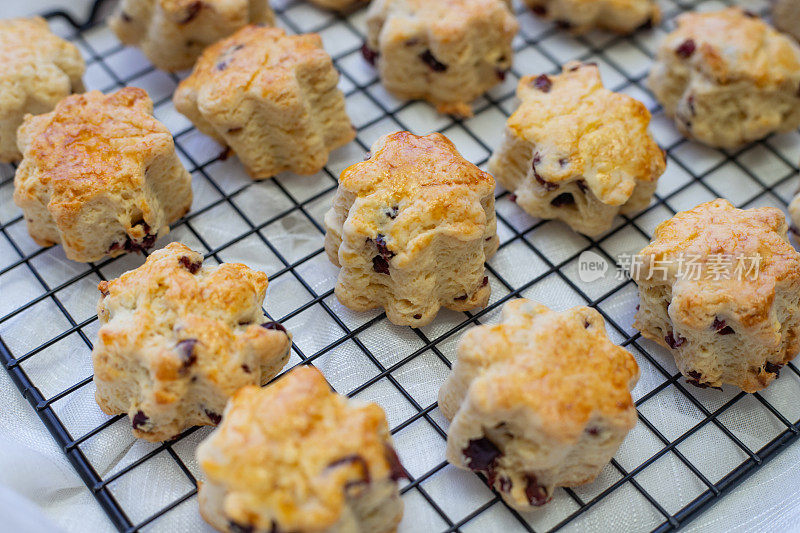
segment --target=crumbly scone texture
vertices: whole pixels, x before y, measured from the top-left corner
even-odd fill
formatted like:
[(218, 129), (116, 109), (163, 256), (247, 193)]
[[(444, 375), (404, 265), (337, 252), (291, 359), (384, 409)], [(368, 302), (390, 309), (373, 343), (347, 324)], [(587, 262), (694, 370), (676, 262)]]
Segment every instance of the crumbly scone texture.
[(187, 213), (192, 203), (191, 177), (177, 156), (172, 136), (167, 128), (153, 117), (153, 103), (143, 89), (127, 87), (108, 95), (96, 91), (65, 97), (49, 114), (27, 115), (18, 132), (18, 144), (23, 157), (14, 179), (14, 201), (22, 209), (30, 235), (41, 247), (60, 243), (69, 259), (82, 262), (96, 261), (106, 256), (113, 257), (131, 251), (151, 249), (157, 238), (169, 232), (169, 225)]
[(774, 0), (772, 8), (772, 19), (775, 26), (779, 30), (792, 35), (795, 39), (800, 40), (800, 3), (796, 0)]
[(659, 24), (660, 18), (660, 10), (655, 0), (525, 0), (526, 4), (538, 15), (553, 21), (561, 27), (577, 34), (585, 33), (592, 29), (597, 28), (608, 30), (618, 33), (627, 34), (643, 27), (648, 27)]
[(282, 369), (289, 357), (291, 337), (282, 326), (267, 319), (261, 307), (268, 283), (267, 276), (242, 264), (224, 263), (218, 266), (203, 266), (203, 256), (180, 243), (172, 243), (150, 255), (142, 266), (98, 286), (101, 296), (97, 309), (101, 326), (92, 352), (97, 403), (106, 414), (129, 414), (135, 436), (150, 441), (169, 440), (194, 425), (217, 425), (229, 397), (242, 386), (264, 384)]
[(356, 134), (346, 113), (344, 95), (338, 87), (338, 74), (318, 34), (286, 35), (282, 29), (253, 26), (246, 26), (231, 36), (208, 48), (201, 56), (191, 75), (178, 86), (174, 96), (174, 103), (177, 110), (186, 116), (203, 132), (234, 151), (253, 178), (267, 178), (285, 170), (300, 174), (314, 174), (323, 168), (331, 151), (350, 142)]
[(666, 114), (674, 119), (679, 130), (685, 135), (710, 146), (732, 149), (772, 133), (796, 129), (800, 123), (800, 46), (790, 38), (774, 29), (759, 18), (738, 8), (729, 8), (721, 11), (686, 13), (677, 18), (677, 28), (662, 40), (648, 79), (648, 85), (664, 108)]
[(494, 203), (494, 179), (461, 156), (451, 141), (439, 133), (419, 137), (405, 131), (382, 136), (373, 144), (370, 159), (347, 168), (341, 175), (332, 207), (325, 216), (325, 247), (330, 260), (341, 269), (335, 289), (336, 296), (347, 307), (359, 311), (383, 306), (390, 321), (399, 325), (421, 326), (431, 322), (441, 307), (459, 311), (486, 306), (490, 292), (484, 264), (498, 249)]
[(735, 208), (727, 200), (717, 199), (676, 215), (656, 228), (652, 242), (640, 252), (631, 273), (639, 288), (640, 302), (634, 325), (644, 336), (669, 349), (674, 356), (678, 368), (691, 383), (703, 387), (720, 387), (728, 382), (749, 393), (761, 390), (777, 377), (780, 367), (795, 357), (800, 349), (800, 254), (788, 243), (786, 219), (781, 211), (771, 207), (743, 210)]
[(471, 102), (502, 80), (512, 61), (512, 40), (518, 29), (518, 24), (505, 0), (372, 0), (367, 15), (367, 39), (364, 50), (365, 56), (375, 63), (383, 84), (389, 92), (402, 99), (424, 99), (435, 105), (440, 112), (463, 116), (472, 116)]
[(611, 458), (637, 420), (637, 413), (630, 393), (639, 378), (639, 367), (631, 354), (608, 339), (603, 318), (596, 310), (580, 306), (558, 313), (530, 300), (518, 299), (505, 304), (499, 324), (470, 328), (460, 339), (452, 372), (440, 389), (439, 408), (451, 422), (447, 439), (447, 460), (458, 467), (483, 473), (508, 504), (522, 512), (549, 502), (556, 487), (571, 487), (591, 482)]
[(234, 533), (243, 531), (264, 532), (290, 531), (300, 533), (387, 533), (395, 531), (404, 511), (396, 481), (405, 475), (393, 446), (384, 412), (378, 405), (350, 400), (331, 391), (322, 374), (313, 367), (298, 367), (265, 388), (250, 386), (239, 389), (229, 402), (221, 424), (197, 449), (198, 463), (208, 479), (199, 488), (200, 511), (205, 520), (220, 531)]
[(124, 44), (139, 47), (146, 57), (158, 68), (169, 72), (191, 68), (205, 48), (248, 24), (274, 25), (275, 16), (267, 0), (122, 0), (107, 23)]
[(532, 216), (563, 221), (576, 231), (593, 236), (609, 230), (616, 214), (636, 212), (649, 205), (659, 178), (666, 166), (665, 155), (648, 131), (650, 113), (642, 103), (628, 96), (604, 89), (597, 65), (571, 62), (564, 66), (561, 75), (526, 76), (520, 79), (517, 91), (520, 105), (507, 121), (503, 141), (491, 157), (488, 168), (500, 184), (516, 195), (516, 204)]
[(3, 74), (0, 78), (0, 162), (16, 162), (22, 157), (17, 145), (17, 130), (26, 114), (39, 114), (51, 111), (62, 98), (71, 94), (84, 91), (82, 79), (85, 69), (85, 63), (78, 49), (71, 43), (53, 34), (42, 17), (0, 20), (0, 55), (3, 59)]

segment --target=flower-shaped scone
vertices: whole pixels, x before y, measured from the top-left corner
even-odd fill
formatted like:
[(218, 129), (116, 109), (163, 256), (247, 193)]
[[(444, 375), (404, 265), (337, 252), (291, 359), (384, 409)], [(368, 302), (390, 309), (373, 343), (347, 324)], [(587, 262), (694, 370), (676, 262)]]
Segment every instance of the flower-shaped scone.
[(68, 258), (76, 261), (87, 262), (132, 251), (151, 249), (157, 238), (169, 232), (169, 225), (189, 211), (192, 202), (191, 177), (178, 158), (172, 136), (167, 128), (153, 117), (153, 105), (146, 92), (137, 88), (127, 87), (107, 96), (97, 91), (67, 97), (60, 101), (52, 112), (36, 116), (28, 115), (18, 131), (18, 140), (23, 159), (15, 175), (14, 201), (23, 211), (31, 237), (41, 246), (61, 243)]
[(336, 297), (347, 307), (359, 311), (383, 306), (390, 321), (399, 325), (421, 326), (430, 323), (441, 307), (462, 311), (486, 305), (491, 292), (484, 264), (498, 249), (492, 177), (464, 159), (448, 139), (437, 133), (420, 137), (404, 131), (380, 137), (373, 145), (370, 159), (346, 169), (341, 175), (333, 206), (325, 216), (326, 235), (325, 248), (330, 260), (341, 268), (335, 290)]
[(206, 521), (221, 532), (364, 533), (394, 533), (404, 512), (396, 481), (406, 476), (394, 449), (383, 410), (377, 404), (358, 402), (332, 392), (323, 376), (314, 367), (299, 367), (265, 388), (250, 386), (239, 390), (229, 402), (221, 424), (197, 449), (198, 463), (208, 479), (199, 487), (199, 509)]
[(110, 27), (124, 44), (138, 47), (157, 68), (173, 71), (191, 68), (205, 48), (248, 24), (274, 24), (274, 15), (267, 0), (122, 0), (108, 22)]
[(800, 40), (800, 2), (797, 0), (774, 0), (772, 10), (772, 18), (776, 28), (793, 36), (795, 39)]
[(665, 171), (665, 155), (647, 131), (651, 115), (642, 103), (626, 95), (615, 93), (604, 88), (596, 65), (573, 62), (564, 66), (562, 75), (527, 76), (520, 80), (517, 91), (521, 104), (508, 120), (503, 141), (490, 160), (489, 169), (500, 184), (516, 195), (516, 203), (529, 214), (541, 218), (562, 220), (575, 230), (590, 236), (601, 234), (611, 227), (615, 216), (640, 210), (649, 205), (659, 177)]
[(75, 46), (51, 33), (45, 20), (37, 17), (28, 19), (16, 19), (0, 20), (0, 55), (3, 59), (3, 72), (0, 76), (0, 162), (18, 161), (21, 155), (17, 145), (17, 131), (26, 113), (37, 114), (51, 111), (62, 98), (76, 92), (83, 92), (82, 76), (85, 70), (85, 62)]
[(559, 313), (524, 298), (506, 303), (499, 324), (474, 327), (464, 334), (458, 345), (458, 355), (451, 374), (439, 391), (439, 409), (451, 421), (447, 439), (447, 460), (456, 466), (483, 473), (492, 487), (514, 508), (525, 511), (549, 501), (556, 487), (571, 487), (591, 482), (611, 458), (636, 422), (637, 414), (630, 392), (638, 381), (639, 367), (631, 354), (608, 339), (602, 317), (594, 309), (579, 306)]
[(759, 18), (738, 8), (729, 8), (718, 12), (694, 12), (681, 15), (677, 20), (677, 29), (665, 37), (660, 46), (648, 80), (649, 87), (683, 134), (711, 147), (735, 148), (777, 131), (789, 131), (800, 126), (800, 48), (791, 38), (776, 31)]
[(594, 28), (598, 28), (624, 34), (630, 33), (640, 28), (658, 24), (660, 17), (660, 10), (655, 0), (525, 0), (526, 4), (537, 14), (552, 20), (558, 25), (575, 33), (584, 33)]
[(657, 227), (652, 242), (640, 252), (631, 265), (631, 275), (639, 286), (640, 304), (634, 325), (644, 336), (671, 350), (680, 371), (692, 384), (703, 387), (720, 387), (727, 382), (747, 392), (754, 392), (764, 388), (778, 376), (779, 369), (800, 351), (800, 256), (787, 240), (787, 226), (783, 212), (771, 207), (745, 210), (736, 209), (728, 201), (719, 199), (677, 214)]
[(168, 440), (193, 425), (218, 425), (227, 400), (237, 389), (250, 384), (261, 385), (276, 375), (288, 360), (292, 339), (283, 326), (266, 318), (261, 308), (268, 282), (266, 274), (235, 263), (224, 263), (218, 266), (203, 266), (203, 256), (178, 243), (172, 243), (148, 257), (144, 265), (113, 280), (99, 283), (101, 297), (97, 309), (101, 326), (92, 352), (97, 403), (106, 414), (128, 413), (135, 437), (153, 441)]
[(191, 75), (180, 84), (174, 95), (174, 103), (177, 110), (188, 117), (198, 129), (234, 151), (253, 178), (267, 178), (286, 170), (301, 174), (315, 174), (325, 165), (331, 151), (350, 142), (356, 136), (346, 112), (343, 93), (337, 87), (338, 75), (317, 34), (287, 35), (282, 29), (246, 26), (230, 37), (211, 46), (203, 52)]
[(464, 116), (472, 116), (471, 102), (504, 79), (512, 61), (512, 40), (519, 27), (506, 0), (373, 0), (367, 14), (367, 40), (362, 50), (366, 59), (377, 66), (384, 87), (397, 97), (405, 99), (424, 99), (435, 105), (440, 112)]

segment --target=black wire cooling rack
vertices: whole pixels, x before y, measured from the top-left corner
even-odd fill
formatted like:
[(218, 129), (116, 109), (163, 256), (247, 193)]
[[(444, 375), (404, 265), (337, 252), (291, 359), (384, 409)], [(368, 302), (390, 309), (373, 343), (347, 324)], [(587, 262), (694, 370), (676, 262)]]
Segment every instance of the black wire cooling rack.
[[(401, 488), (408, 515), (427, 515), (427, 522), (445, 531), (491, 530), (500, 527), (530, 531), (580, 529), (599, 524), (630, 530), (668, 531), (684, 525), (797, 439), (800, 410), (791, 399), (800, 391), (800, 373), (792, 363), (769, 389), (756, 394), (694, 389), (681, 378), (665, 351), (641, 338), (630, 326), (636, 295), (634, 283), (626, 278), (589, 286), (575, 276), (577, 257), (590, 249), (611, 263), (620, 252), (635, 252), (648, 241), (655, 225), (674, 213), (715, 197), (729, 197), (737, 206), (772, 205), (785, 208), (793, 192), (800, 142), (798, 133), (772, 137), (732, 153), (703, 148), (678, 136), (643, 86), (656, 43), (675, 14), (697, 7), (698, 1), (661, 0), (665, 24), (627, 38), (598, 34), (574, 38), (537, 19), (517, 3), (521, 31), (515, 42), (515, 63), (505, 82), (479, 101), (474, 118), (465, 121), (438, 116), (423, 102), (397, 102), (387, 95), (359, 55), (364, 29), (364, 10), (345, 18), (323, 12), (297, 0), (273, 1), (281, 25), (294, 33), (318, 31), (342, 75), (341, 84), (359, 137), (333, 157), (324, 171), (312, 178), (281, 177), (257, 183), (234, 177), (220, 148), (205, 140), (171, 108), (171, 93), (179, 79), (145, 65), (130, 72), (130, 51), (117, 43), (100, 21), (111, 2), (97, 0), (84, 23), (61, 11), (46, 14), (52, 26), (77, 44), (87, 58), (87, 86), (107, 91), (130, 84), (147, 88), (155, 101), (156, 116), (171, 126), (181, 158), (192, 172), (196, 197), (192, 212), (174, 226), (172, 235), (217, 261), (259, 256), (271, 282), (266, 312), (290, 327), (312, 311), (340, 334), (319, 338), (295, 330), (292, 364), (317, 364), (339, 392), (391, 406), (392, 433), (411, 480)], [(331, 280), (321, 282), (312, 275), (326, 264), (321, 220), (335, 190), (339, 171), (362, 157), (378, 134), (403, 129), (421, 133), (438, 130), (454, 140), (466, 157), (484, 166), (514, 105), (515, 82), (523, 74), (552, 71), (571, 58), (598, 62), (607, 86), (642, 99), (653, 111), (656, 138), (669, 154), (668, 170), (649, 209), (631, 218), (620, 218), (614, 229), (595, 241), (564, 230), (559, 223), (531, 219), (514, 206), (507, 192), (497, 194), (499, 252), (488, 264), (493, 293), (489, 307), (474, 313), (443, 312), (433, 325), (419, 330), (390, 326), (382, 313), (351, 314), (336, 302)], [(535, 298), (546, 284), (560, 301), (542, 301), (554, 308), (586, 303), (602, 312), (612, 337), (634, 353), (644, 373), (635, 393), (640, 422), (600, 478), (588, 487), (558, 490), (554, 501), (538, 512), (522, 515), (509, 508), (476, 475), (456, 470), (443, 460), (446, 423), (436, 408), (436, 393), (450, 366), (456, 340), (465, 328), (492, 319), (505, 301), (520, 296)], [(114, 467), (96, 465), (96, 448), (133, 445), (126, 417), (85, 416), (93, 400), (90, 353), (95, 330), (96, 283), (139, 265), (141, 256), (127, 256), (88, 265), (67, 262), (58, 248), (41, 249), (30, 242), (22, 217), (11, 201), (14, 169), (6, 165), (0, 175), (0, 360), (112, 522), (121, 531), (148, 529), (175, 530), (174, 513), (192, 503), (197, 485), (194, 447), (205, 429), (193, 428), (174, 441), (150, 445), (138, 456)], [(139, 509), (136, 500), (122, 501), (118, 488), (144, 464), (165, 461), (166, 495), (158, 508)], [(358, 367), (336, 369), (342, 351), (361, 358)], [(306, 245), (282, 248), (282, 237), (293, 232)], [(625, 509), (636, 499), (647, 510), (626, 518)], [(215, 220), (236, 219), (236, 232), (222, 231)], [(425, 388), (408, 380), (419, 373), (431, 373)], [(38, 340), (32, 343), (20, 332), (35, 325)], [(288, 294), (301, 295), (302, 304), (286, 305)], [(453, 499), (467, 499), (468, 509), (453, 504)]]

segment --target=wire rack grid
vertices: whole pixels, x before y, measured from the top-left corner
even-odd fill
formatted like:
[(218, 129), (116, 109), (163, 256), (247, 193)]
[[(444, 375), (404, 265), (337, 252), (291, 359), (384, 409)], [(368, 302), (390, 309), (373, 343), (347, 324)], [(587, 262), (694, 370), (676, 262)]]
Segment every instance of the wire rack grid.
[[(506, 81), (478, 101), (474, 118), (459, 120), (437, 115), (426, 103), (397, 101), (387, 94), (358, 52), (364, 38), (364, 10), (342, 18), (296, 0), (273, 2), (280, 24), (293, 33), (318, 32), (341, 74), (341, 86), (358, 135), (356, 141), (334, 153), (324, 171), (313, 177), (283, 176), (251, 183), (234, 158), (226, 159), (224, 149), (200, 134), (172, 108), (171, 95), (180, 78), (154, 69), (136, 50), (122, 47), (100, 20), (112, 2), (97, 0), (86, 23), (61, 12), (47, 14), (53, 29), (72, 40), (87, 57), (86, 86), (106, 92), (128, 84), (146, 88), (155, 102), (155, 115), (173, 131), (179, 153), (193, 177), (195, 200), (192, 210), (158, 246), (177, 239), (204, 253), (209, 262), (241, 261), (267, 272), (271, 282), (264, 310), (295, 333), (291, 364), (315, 364), (340, 393), (380, 403), (387, 411), (398, 451), (410, 477), (401, 490), (407, 511), (401, 530), (481, 531), (505, 529), (540, 531), (622, 528), (630, 531), (676, 530), (726, 494), (798, 436), (800, 409), (791, 399), (800, 392), (800, 371), (791, 363), (770, 389), (751, 395), (726, 388), (721, 392), (693, 388), (680, 377), (669, 354), (631, 329), (637, 289), (631, 280), (608, 277), (589, 285), (577, 277), (577, 259), (584, 251), (593, 250), (613, 265), (619, 253), (636, 251), (649, 241), (654, 226), (676, 212), (716, 197), (727, 197), (738, 206), (772, 205), (784, 209), (793, 192), (800, 150), (800, 134), (777, 135), (732, 153), (703, 148), (680, 137), (643, 86), (656, 44), (675, 15), (688, 10), (736, 3), (660, 0), (666, 23), (626, 38), (595, 33), (582, 37), (570, 37), (515, 3), (521, 29), (515, 41), (515, 64)], [(597, 61), (607, 86), (643, 100), (654, 114), (652, 130), (670, 158), (651, 207), (636, 216), (619, 218), (613, 229), (594, 241), (573, 233), (559, 223), (532, 219), (519, 210), (504, 190), (496, 196), (500, 250), (487, 265), (493, 294), (488, 308), (470, 313), (443, 311), (432, 325), (419, 329), (392, 327), (382, 313), (351, 313), (332, 295), (336, 272), (324, 255), (322, 216), (330, 204), (340, 171), (362, 157), (379, 135), (404, 128), (419, 134), (437, 130), (451, 138), (465, 157), (482, 167), (499, 141), (503, 123), (515, 107), (514, 88), (520, 75), (555, 71), (569, 59)], [(634, 393), (640, 421), (601, 476), (589, 486), (558, 490), (552, 503), (533, 513), (521, 514), (507, 507), (480, 476), (455, 469), (443, 459), (447, 423), (436, 407), (436, 394), (451, 365), (456, 340), (467, 326), (496, 321), (500, 306), (518, 296), (539, 299), (557, 309), (586, 303), (604, 315), (612, 339), (631, 350), (643, 371)], [(142, 256), (129, 255), (84, 266), (66, 260), (60, 247), (40, 248), (30, 241), (19, 210), (13, 204), (13, 167), (0, 167), (0, 360), (118, 530), (177, 530), (195, 520), (198, 470), (193, 458), (195, 446), (211, 429), (193, 428), (174, 441), (158, 444), (134, 442), (126, 416), (104, 416), (95, 405), (90, 353), (96, 329), (96, 283), (142, 264)], [(143, 473), (157, 463), (161, 482), (145, 507), (137, 494), (149, 488)], [(766, 2), (747, 2), (747, 8), (766, 13)]]

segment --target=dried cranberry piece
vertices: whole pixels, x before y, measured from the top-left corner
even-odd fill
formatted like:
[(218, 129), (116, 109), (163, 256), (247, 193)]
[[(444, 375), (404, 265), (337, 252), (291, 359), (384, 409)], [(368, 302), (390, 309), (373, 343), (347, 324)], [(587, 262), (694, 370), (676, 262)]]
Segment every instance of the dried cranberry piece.
[(584, 328), (587, 329), (590, 327), (591, 327), (591, 323), (587, 320), (584, 320)]
[(695, 52), (696, 48), (696, 42), (692, 39), (687, 39), (676, 48), (675, 53), (679, 56), (683, 58), (688, 58)]
[(546, 74), (542, 74), (533, 80), (533, 87), (545, 93), (547, 93), (551, 90), (552, 86), (552, 82)]
[(242, 131), (243, 129), (243, 127), (236, 127), (232, 128), (229, 128), (227, 131), (228, 134), (236, 134)]
[(385, 456), (390, 468), (390, 477), (394, 482), (404, 478), (406, 479), (410, 479), (401, 463), (398, 455), (395, 449), (387, 443), (384, 443)]
[(598, 427), (594, 426), (590, 426), (585, 429), (586, 433), (592, 436), (596, 436), (600, 434), (600, 430)]
[(399, 210), (399, 206), (392, 206), (390, 209), (385, 212), (386, 216), (391, 219), (395, 219), (397, 217)]
[(389, 250), (385, 240), (385, 236), (379, 233), (374, 240), (376, 246), (380, 255), (384, 258), (388, 260), (392, 258), (397, 254)]
[(421, 319), (422, 318), (422, 314), (416, 313), (418, 314), (413, 315), (413, 318), (417, 320)]
[(132, 21), (132, 17), (127, 13), (123, 11), (121, 14), (121, 18), (123, 21), (124, 22), (129, 23)]
[(355, 464), (359, 465), (362, 473), (360, 480), (351, 480), (346, 483), (345, 488), (346, 489), (358, 484), (369, 483), (371, 482), (371, 478), (368, 465), (364, 457), (358, 454), (351, 454), (336, 460), (328, 464), (327, 468), (332, 469), (346, 465)]
[(196, 339), (186, 339), (176, 343), (176, 350), (183, 362), (184, 369), (191, 366), (196, 362), (197, 358), (194, 350), (196, 345), (199, 341)]
[(196, 18), (196, 17), (203, 6), (203, 3), (198, 0), (188, 4), (186, 8), (186, 12), (183, 18), (177, 22), (179, 24), (185, 24)]
[(376, 61), (379, 56), (379, 53), (368, 46), (366, 41), (361, 48), (361, 53), (365, 60), (370, 64), (374, 66)]
[(143, 426), (149, 421), (149, 417), (148, 417), (139, 409), (132, 419), (132, 429), (139, 429)]
[(511, 491), (513, 485), (511, 480), (505, 476), (501, 476), (499, 479), (498, 489), (499, 487), (500, 492), (507, 493)]
[(550, 203), (551, 206), (559, 208), (560, 207), (571, 206), (575, 204), (574, 196), (570, 193), (562, 193), (554, 198)]
[(783, 365), (771, 363), (772, 362), (766, 362), (764, 366), (764, 370), (769, 373), (773, 373), (776, 374), (776, 378), (779, 374), (780, 370), (781, 369)]
[(503, 454), (496, 445), (486, 437), (476, 439), (469, 440), (467, 447), (462, 450), (463, 455), (468, 459), (467, 467), (474, 471), (487, 471), (493, 468), (496, 460)]
[(420, 59), (432, 70), (436, 72), (442, 72), (446, 71), (448, 67), (444, 64), (437, 60), (429, 49), (427, 49), (419, 55)]
[(721, 320), (716, 316), (713, 323), (712, 322), (712, 327), (718, 334), (723, 335), (727, 335), (735, 333), (735, 332), (731, 327), (727, 325), (725, 320)]
[(569, 21), (563, 20), (556, 20), (554, 22), (557, 27), (564, 30), (568, 30), (572, 28), (574, 26)]
[(792, 225), (789, 227), (789, 231), (795, 235), (798, 236), (800, 236), (800, 228), (794, 225)]
[(526, 481), (525, 494), (530, 504), (534, 506), (541, 506), (547, 503), (550, 499), (547, 494), (545, 488), (538, 484), (537, 478), (532, 474), (526, 474), (525, 477)]
[(538, 5), (531, 8), (534, 13), (539, 16), (546, 16), (547, 14), (547, 8), (544, 6), (540, 6)]
[(389, 275), (390, 274), (388, 261), (380, 255), (375, 255), (372, 260), (373, 264), (373, 270), (378, 273)]
[(506, 77), (507, 69), (503, 69), (501, 68), (495, 67), (494, 71), (496, 76), (501, 82), (505, 81)]
[(512, 193), (508, 196), (509, 200), (513, 203), (516, 203), (517, 199), (517, 195), (513, 193)]
[(241, 367), (243, 371), (247, 373), (251, 373), (251, 368), (246, 364), (242, 364)]
[(213, 424), (218, 425), (221, 421), (222, 419), (222, 415), (214, 412), (208, 409), (204, 409), (204, 411), (206, 415), (213, 423)]
[(287, 331), (285, 327), (281, 324), (277, 322), (273, 321), (269, 321), (271, 322), (266, 322), (260, 325), (262, 327), (269, 330), (275, 330), (280, 331), (286, 333)]
[(122, 243), (113, 243), (109, 250), (110, 251), (118, 250), (121, 248), (128, 252), (143, 252), (153, 247), (158, 234), (150, 234), (151, 228), (146, 222), (141, 221), (133, 225), (136, 226), (142, 226), (142, 227), (146, 234), (141, 241), (131, 239), (130, 235), (126, 235), (126, 240)]
[(468, 295), (464, 294), (465, 295), (459, 296), (454, 298), (455, 301), (462, 301), (467, 299)]
[(687, 340), (680, 335), (673, 332), (669, 332), (665, 337), (665, 341), (670, 348), (675, 349), (683, 345)]
[(488, 283), (488, 276), (484, 276), (480, 288), (485, 287)]
[(202, 261), (194, 261), (187, 256), (181, 256), (179, 259), (179, 263), (185, 268), (192, 274), (196, 274), (200, 269), (202, 265)]
[(539, 175), (536, 169), (536, 165), (541, 162), (541, 157), (538, 152), (534, 154), (532, 162), (532, 168), (534, 176), (539, 185), (547, 191), (551, 191), (559, 188), (559, 184), (552, 183), (545, 180)]
[(569, 162), (568, 158), (560, 158), (558, 162), (559, 162), (559, 164), (562, 168), (567, 166)]
[(686, 373), (688, 376), (686, 382), (691, 384), (699, 388), (705, 389), (708, 388), (713, 388), (717, 390), (723, 390), (719, 387), (713, 387), (707, 383), (701, 382), (702, 376), (699, 372), (693, 370)]

